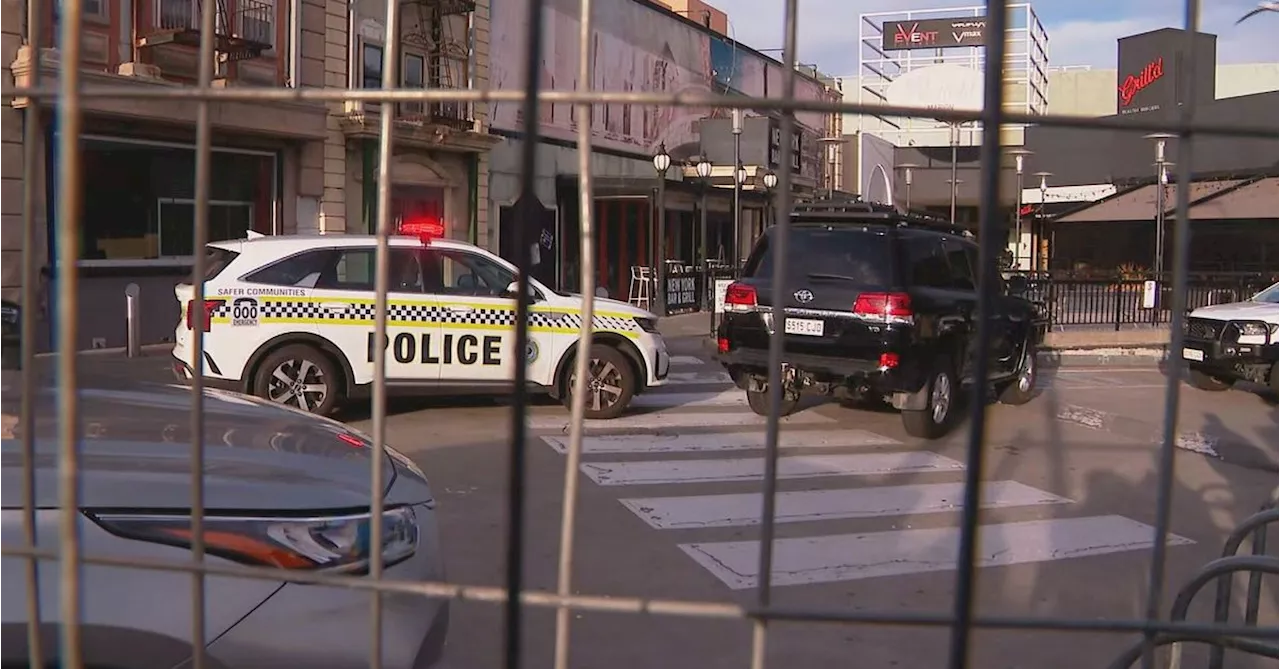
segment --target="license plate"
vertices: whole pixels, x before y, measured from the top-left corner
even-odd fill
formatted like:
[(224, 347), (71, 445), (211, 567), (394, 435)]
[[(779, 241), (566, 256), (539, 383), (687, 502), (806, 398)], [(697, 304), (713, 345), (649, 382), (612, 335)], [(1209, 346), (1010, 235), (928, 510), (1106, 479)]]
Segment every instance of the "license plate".
[(815, 319), (798, 319), (788, 318), (785, 322), (784, 333), (791, 334), (814, 336), (822, 336), (824, 333), (824, 321)]
[(1182, 352), (1183, 359), (1199, 361), (1204, 361), (1204, 352), (1198, 349), (1184, 348)]

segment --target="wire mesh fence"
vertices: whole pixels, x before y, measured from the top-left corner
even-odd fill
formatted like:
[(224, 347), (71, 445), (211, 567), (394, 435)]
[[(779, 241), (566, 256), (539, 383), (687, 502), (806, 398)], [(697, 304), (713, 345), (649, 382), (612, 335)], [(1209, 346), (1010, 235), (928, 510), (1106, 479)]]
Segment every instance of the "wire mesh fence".
[[(1177, 181), (1189, 183), (1195, 137), (1210, 134), (1248, 138), (1275, 138), (1275, 128), (1212, 124), (1198, 119), (1194, 105), (1181, 108), (1176, 121), (1031, 115), (1007, 112), (1000, 63), (1005, 61), (1006, 42), (994, 39), (988, 47), (981, 112), (800, 100), (795, 97), (798, 0), (784, 2), (783, 85), (779, 96), (762, 98), (707, 94), (671, 94), (546, 88), (540, 65), (546, 0), (529, 0), (524, 90), (406, 89), (398, 87), (400, 63), (388, 59), (379, 89), (215, 87), (218, 12), (200, 12), (199, 71), (197, 85), (176, 87), (85, 86), (81, 69), (86, 0), (62, 1), (57, 31), (61, 51), (55, 87), (46, 84), (36, 66), (26, 89), (6, 88), (3, 97), (52, 102), (58, 128), (54, 258), (65, 271), (57, 285), (57, 509), (61, 509), (55, 550), (39, 547), (36, 535), (36, 430), (22, 429), (20, 458), (5, 458), (5, 469), (23, 463), (22, 545), (4, 545), (5, 559), (25, 559), (27, 642), (31, 667), (42, 667), (55, 658), (64, 667), (82, 667), (83, 571), (87, 564), (190, 574), (192, 668), (206, 667), (206, 578), (216, 576), (333, 586), (368, 594), (369, 667), (383, 667), (384, 596), (404, 594), (491, 603), (504, 609), (503, 665), (521, 667), (522, 617), (533, 607), (556, 609), (554, 667), (573, 666), (569, 652), (573, 613), (586, 611), (744, 621), (752, 625), (751, 667), (762, 669), (772, 622), (933, 627), (950, 630), (947, 667), (969, 667), (976, 629), (1051, 630), (1138, 635), (1140, 643), (1112, 666), (1153, 665), (1156, 647), (1193, 641), (1275, 656), (1276, 628), (1256, 625), (1257, 584), (1251, 580), (1252, 616), (1244, 625), (1229, 625), (1225, 609), (1214, 623), (1196, 623), (1165, 614), (1166, 569), (1181, 372), (1172, 368), (1165, 385), (1155, 524), (1143, 616), (1125, 620), (979, 615), (975, 609), (975, 568), (987, 416), (986, 401), (970, 402), (959, 551), (950, 613), (904, 614), (881, 610), (807, 609), (775, 605), (771, 583), (778, 475), (783, 332), (773, 331), (769, 344), (769, 418), (766, 427), (757, 586), (750, 604), (577, 594), (573, 583), (579, 467), (583, 445), (588, 355), (576, 356), (556, 588), (553, 592), (525, 588), (528, 418), (527, 369), (515, 364), (510, 428), (505, 587), (386, 580), (382, 552), (371, 550), (366, 575), (228, 565), (209, 561), (205, 520), (205, 392), (201, 373), (192, 374), (190, 402), (190, 558), (168, 560), (85, 553), (81, 544), (81, 472), (85, 465), (77, 378), (78, 272), (85, 181), (81, 137), (86, 99), (187, 100), (196, 102), (194, 249), (209, 241), (214, 105), (232, 101), (297, 101), (407, 103), (519, 102), (524, 120), (521, 177), (523, 192), (534, 192), (539, 150), (539, 107), (545, 103), (572, 104), (583, 119), (600, 103), (750, 109), (779, 112), (782, 137), (792, 136), (797, 111), (935, 118), (945, 122), (973, 122), (990, 129), (1013, 124), (1175, 133), (1182, 148)], [(976, 337), (989, 339), (998, 280), (1001, 132), (983, 132), (979, 151), (981, 168), (979, 241), (981, 265)], [(391, 160), (397, 129), (393, 114), (385, 113), (378, 129), (375, 340), (387, 337), (391, 247)], [(580, 283), (583, 300), (579, 350), (590, 350), (597, 271), (591, 250), (594, 237), (591, 124), (579, 123), (577, 137), (580, 208)], [(1188, 289), (1188, 193), (1178, 190), (1170, 316), (1170, 350), (1181, 350)], [(793, 174), (782, 169), (774, 201), (777, 243), (773, 247), (773, 322), (784, 320), (782, 277), (793, 260), (788, 251)], [(36, 212), (40, 180), (29, 174), (24, 195), (22, 305), (36, 305), (39, 267)], [(519, 249), (515, 350), (525, 350), (529, 341), (530, 231), (515, 224), (512, 248)], [(1232, 571), (1276, 574), (1276, 559), (1261, 556), (1261, 540), (1254, 538), (1254, 556), (1236, 557), (1238, 538), (1223, 559), (1208, 565), (1192, 587), (1201, 587)], [(373, 346), (372, 446), (381, 456), (387, 440), (387, 349)], [(23, 346), (20, 425), (34, 425), (38, 403), (34, 349)], [(593, 82), (592, 0), (580, 0), (579, 82)], [(57, 612), (42, 610), (37, 565), (44, 560), (57, 566)], [(26, 108), (25, 165), (38, 165), (42, 105)], [(385, 545), (384, 498), (370, 495), (368, 545)], [(398, 3), (387, 3), (385, 53), (398, 53), (401, 37)], [(1007, 15), (1004, 1), (986, 3), (989, 34), (1004, 35)], [(40, 0), (30, 0), (25, 18), (27, 35), (44, 35)], [(387, 488), (386, 457), (373, 457), (369, 490)], [(1199, 2), (1187, 0), (1184, 19), (1190, 51), (1198, 24)], [(207, 257), (194, 254), (193, 295), (204, 295)], [(1242, 527), (1240, 538), (1275, 520), (1274, 506)], [(988, 347), (978, 346), (973, 365), (983, 375), (993, 364)], [(38, 621), (57, 620), (58, 646), (51, 649)], [(202, 359), (204, 330), (192, 328), (194, 360)], [(35, 319), (23, 318), (22, 342), (35, 341)], [(1177, 72), (1188, 88), (1196, 83), (1193, 64)], [(793, 145), (782, 142), (779, 164), (791, 165)]]

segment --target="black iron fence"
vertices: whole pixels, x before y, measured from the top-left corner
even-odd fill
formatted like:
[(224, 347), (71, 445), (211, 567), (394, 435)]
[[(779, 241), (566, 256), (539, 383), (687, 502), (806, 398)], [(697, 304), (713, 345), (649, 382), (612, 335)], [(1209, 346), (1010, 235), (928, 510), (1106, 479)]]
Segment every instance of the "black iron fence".
[[(1172, 321), (1173, 275), (1161, 277), (1083, 277), (1050, 273), (1010, 272), (1007, 276), (1020, 275), (1027, 279), (1026, 297), (1040, 304), (1050, 328), (1104, 328), (1118, 331), (1124, 328), (1165, 325)], [(1191, 309), (1246, 300), (1276, 281), (1276, 274), (1244, 273), (1214, 273), (1210, 274), (1193, 274), (1188, 277), (1185, 307)]]

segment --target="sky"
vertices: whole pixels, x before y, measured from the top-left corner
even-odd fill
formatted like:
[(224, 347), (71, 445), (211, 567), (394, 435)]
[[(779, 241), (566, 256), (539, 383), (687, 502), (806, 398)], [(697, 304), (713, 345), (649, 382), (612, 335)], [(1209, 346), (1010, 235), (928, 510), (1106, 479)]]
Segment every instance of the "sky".
[[(1116, 40), (1120, 37), (1165, 27), (1185, 26), (1185, 4), (1179, 0), (1048, 0), (1030, 3), (1049, 36), (1050, 66), (1085, 65), (1101, 68), (1116, 68)], [(817, 64), (821, 71), (832, 76), (856, 76), (858, 68), (857, 27), (860, 13), (970, 6), (965, 3), (918, 0), (799, 0), (799, 62)], [(1277, 62), (1280, 51), (1277, 40), (1278, 22), (1277, 13), (1261, 13), (1236, 26), (1235, 21), (1256, 6), (1256, 0), (1201, 0), (1200, 31), (1217, 34), (1218, 63)], [(783, 45), (783, 0), (712, 0), (708, 3), (729, 13), (730, 37), (759, 50), (778, 49)], [(768, 51), (768, 55), (781, 59), (781, 51)]]

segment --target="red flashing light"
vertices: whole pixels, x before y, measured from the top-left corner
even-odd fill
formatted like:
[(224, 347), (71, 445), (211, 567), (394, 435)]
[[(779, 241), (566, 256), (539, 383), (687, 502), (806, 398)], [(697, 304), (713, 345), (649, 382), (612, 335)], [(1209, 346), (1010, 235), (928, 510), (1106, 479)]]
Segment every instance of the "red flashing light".
[(717, 338), (717, 349), (719, 353), (727, 353), (730, 348), (729, 340), (726, 338)]
[(899, 357), (897, 353), (882, 353), (879, 358), (879, 367), (882, 369), (888, 369), (896, 367), (899, 365)]
[(854, 313), (858, 314), (891, 317), (911, 317), (913, 312), (909, 295), (902, 293), (862, 293), (857, 299), (853, 308)]
[(404, 220), (398, 226), (398, 232), (402, 235), (418, 237), (424, 244), (428, 244), (434, 239), (443, 237), (445, 233), (444, 225), (439, 220), (428, 218), (418, 218), (410, 220)]

